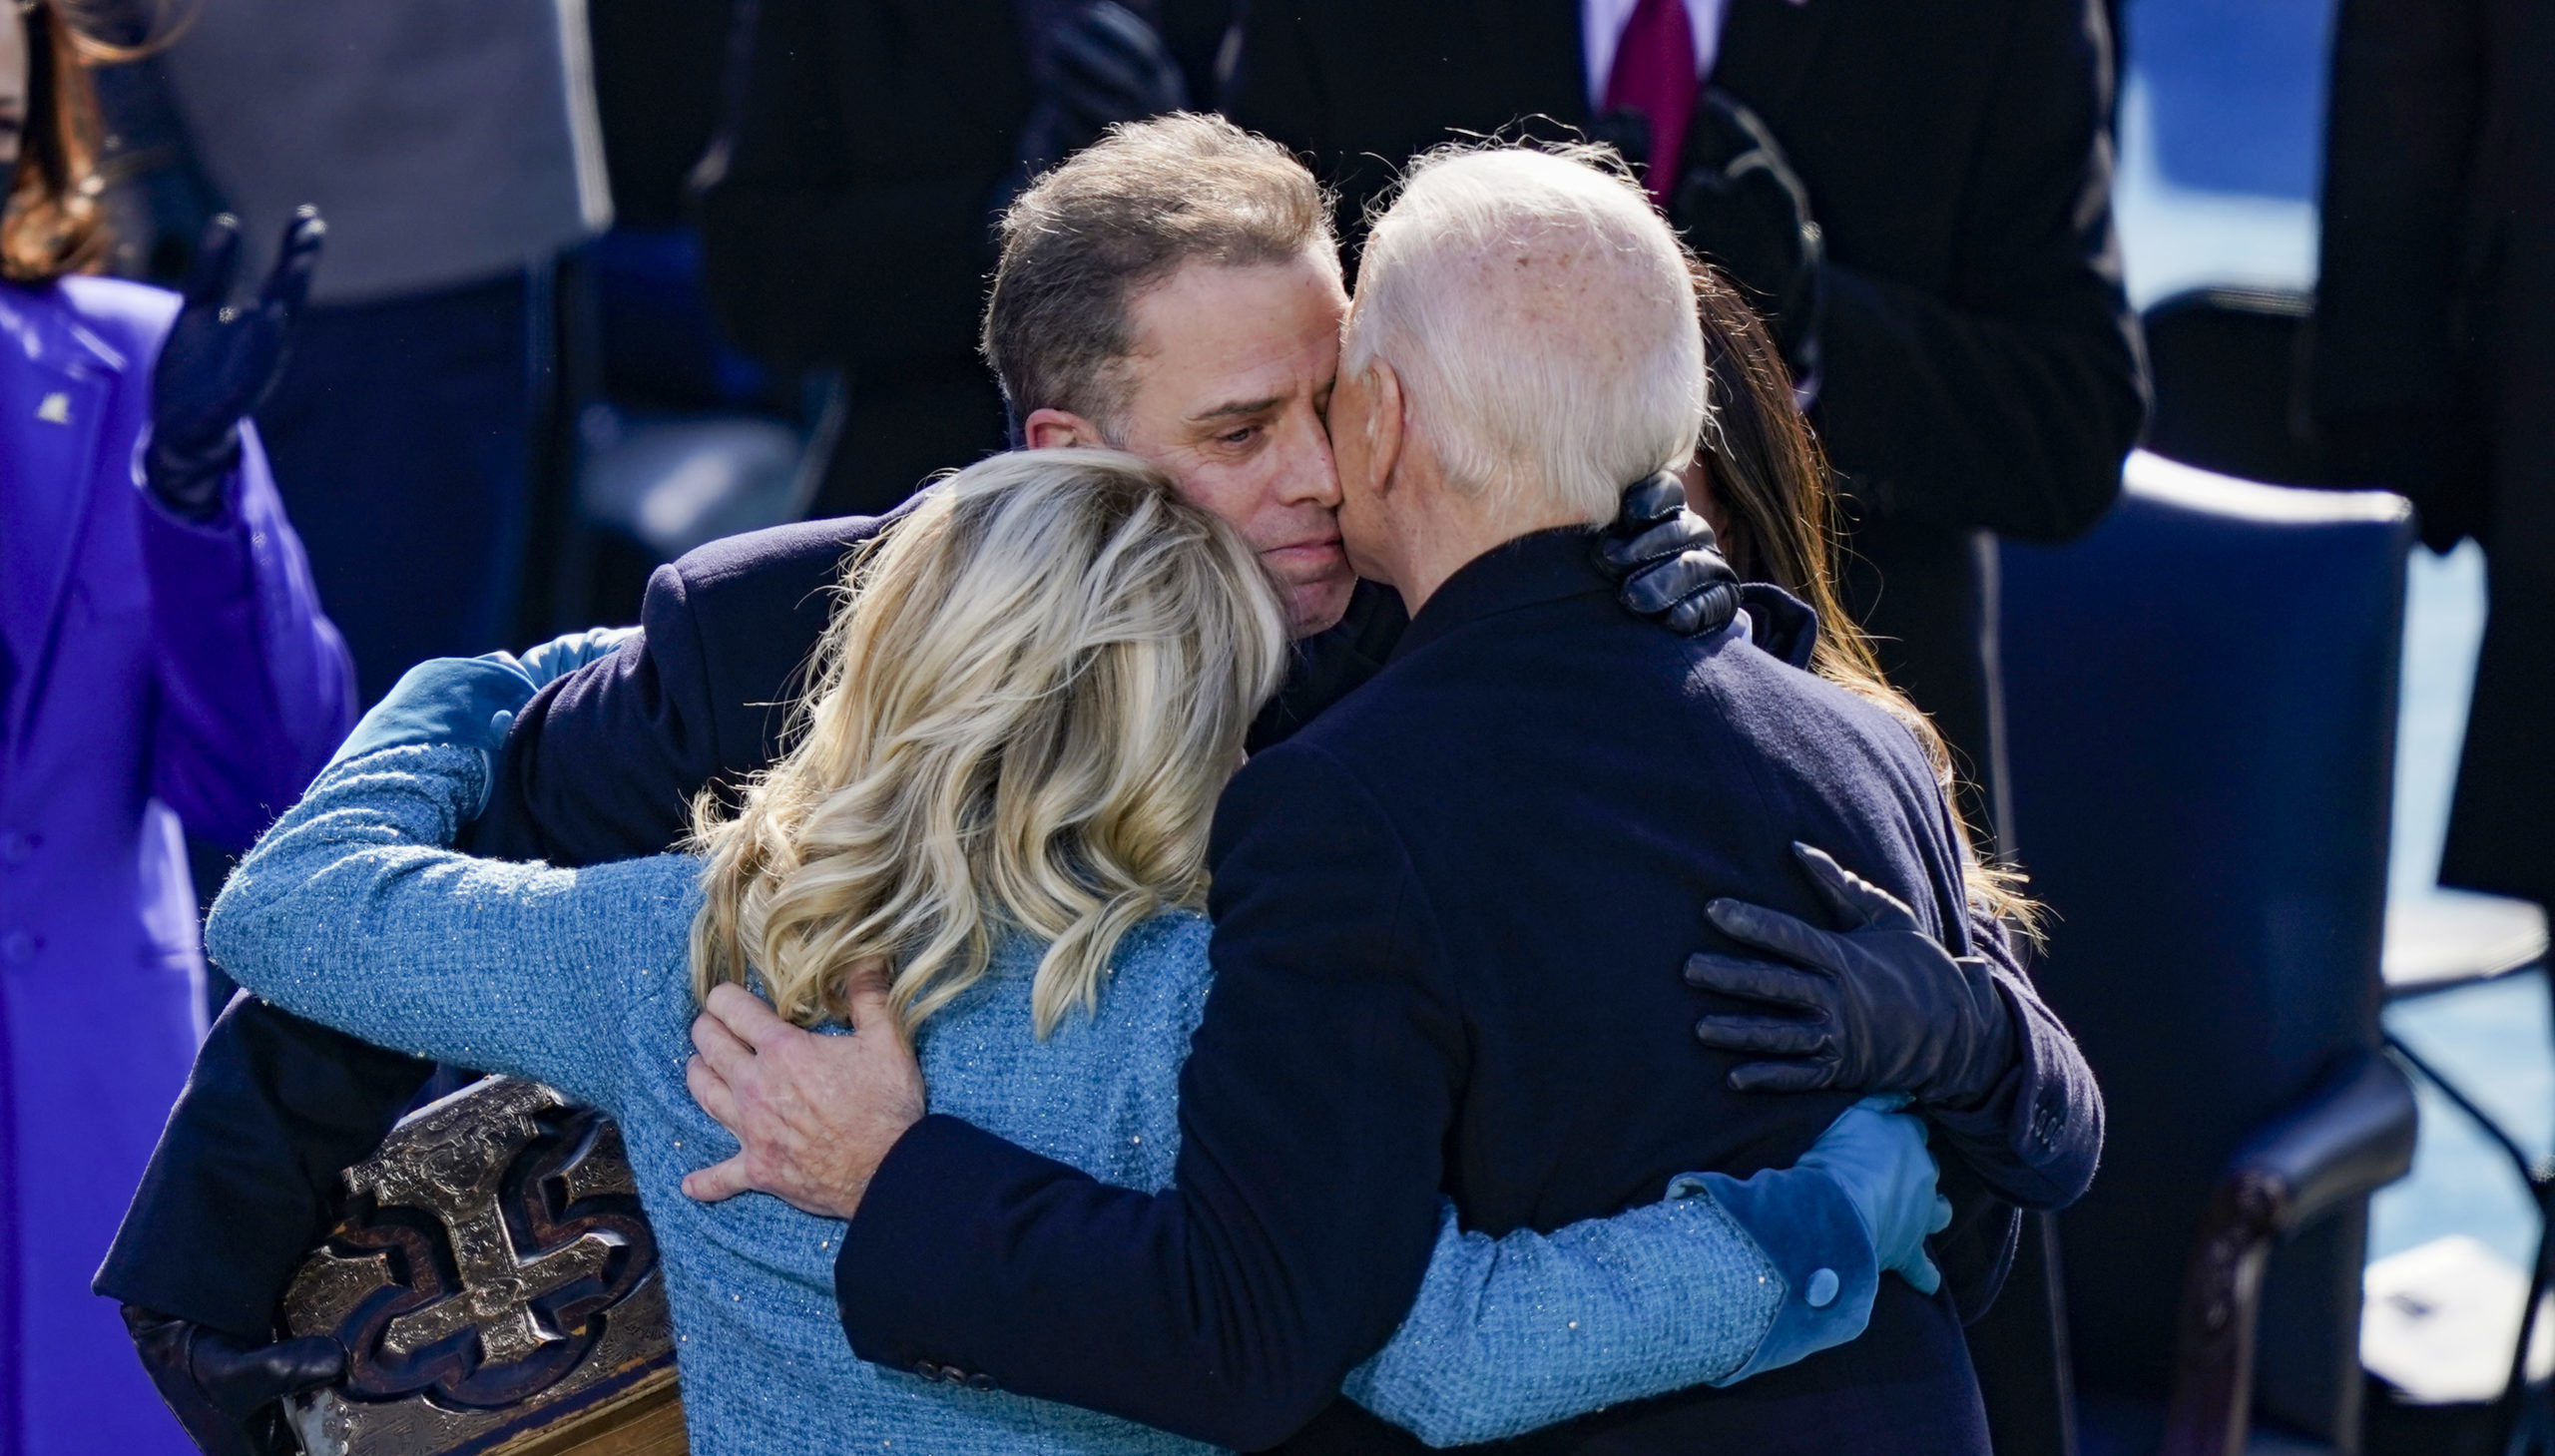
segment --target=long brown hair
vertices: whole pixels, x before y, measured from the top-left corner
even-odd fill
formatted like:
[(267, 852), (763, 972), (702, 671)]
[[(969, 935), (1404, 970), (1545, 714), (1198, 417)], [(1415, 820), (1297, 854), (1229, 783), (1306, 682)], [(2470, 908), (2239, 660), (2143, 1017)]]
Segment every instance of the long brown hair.
[(28, 56), (27, 114), (20, 155), (0, 223), (0, 277), (22, 284), (43, 285), (68, 273), (93, 270), (102, 263), (110, 245), (103, 218), (103, 187), (96, 169), (100, 132), (96, 93), (88, 68), (90, 61), (123, 56), (120, 50), (89, 38), (59, 3), (41, 3), (21, 13)]
[(1779, 586), (1812, 607), (1820, 625), (1810, 664), (1813, 673), (1873, 703), (1903, 723), (1915, 736), (1943, 787), (1968, 850), (1967, 882), (1974, 905), (2031, 934), (2037, 931), (2038, 908), (2022, 896), (2020, 874), (1977, 855), (1978, 829), (1961, 821), (1953, 759), (1937, 728), (1886, 680), (1867, 636), (1845, 610), (1834, 583), (1838, 535), (1832, 473), (1794, 397), (1793, 383), (1769, 327), (1731, 281), (1699, 259), (1694, 265), (1712, 408), (1698, 453), (1719, 511), (1723, 554), (1741, 578)]

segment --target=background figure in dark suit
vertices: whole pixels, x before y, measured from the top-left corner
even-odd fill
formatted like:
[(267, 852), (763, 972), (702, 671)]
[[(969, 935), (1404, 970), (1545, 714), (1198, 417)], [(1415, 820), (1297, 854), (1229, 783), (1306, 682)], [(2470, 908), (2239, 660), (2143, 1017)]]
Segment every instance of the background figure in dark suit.
[(2415, 500), (2425, 540), (2440, 550), (2471, 534), (2484, 547), (2488, 568), (2488, 617), (2439, 881), (2555, 905), (2555, 9), (2527, 0), (2344, 0), (2335, 37), (2322, 211), (2321, 265), (2309, 368), (2309, 404), (2320, 443), (2349, 478), (2381, 483)]
[(536, 454), (551, 387), (554, 257), (606, 229), (613, 215), (595, 122), (583, 26), (563, 24), (566, 8), (504, 0), (323, 6), (236, 0), (191, 8), (160, 54), (113, 89), (114, 127), (152, 132), (121, 138), (132, 225), (124, 267), (165, 277), (216, 204), (241, 216), (255, 268), (296, 206), (315, 203), (330, 223), (330, 265), (319, 273), (284, 378), (257, 415), (278, 488), (307, 548), (322, 602), (346, 638), (367, 701), (423, 657), (484, 652), (511, 641), (533, 519)]
[(1653, 166), (1652, 187), (1694, 243), (1769, 303), (1849, 502), (1848, 604), (1879, 641), (1890, 678), (1940, 723), (1983, 792), (1969, 814), (1980, 830), (2003, 831), (2003, 814), (1986, 815), (2001, 777), (1991, 531), (2039, 541), (2072, 537), (2106, 509), (2143, 416), (2145, 393), (2135, 323), (2122, 291), (2109, 204), (2111, 53), (2101, 5), (2080, 0), (1969, 0), (1919, 7), (1826, 0), (1494, 0), (1459, 7), (1422, 0), (1299, 0), (1251, 7), (1226, 109), (1239, 123), (1310, 152), (1340, 191), (1346, 235), (1401, 160), (1460, 131), (1490, 132), (1535, 116), (1615, 142)]
[(1190, 83), (1154, 24), (1127, 7), (1030, 0), (760, 0), (731, 138), (709, 158), (704, 215), (710, 293), (730, 334), (746, 351), (782, 370), (834, 365), (848, 370), (849, 415), (815, 506), (819, 515), (883, 513), (934, 471), (964, 464), (1007, 444), (1002, 394), (977, 349), (978, 314), (995, 253), (994, 222), (1029, 172), (1088, 144), (1108, 125), (1185, 105)]

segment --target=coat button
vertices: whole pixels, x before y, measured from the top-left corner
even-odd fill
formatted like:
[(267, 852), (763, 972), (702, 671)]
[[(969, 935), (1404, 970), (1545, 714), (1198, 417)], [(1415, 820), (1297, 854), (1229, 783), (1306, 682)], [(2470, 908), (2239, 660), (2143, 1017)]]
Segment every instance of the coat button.
[(1824, 1308), (1835, 1299), (1840, 1290), (1841, 1280), (1832, 1269), (1823, 1267), (1813, 1271), (1807, 1283), (1804, 1293), (1805, 1302), (1813, 1309)]
[(12, 929), (0, 935), (0, 959), (12, 964), (21, 964), (33, 959), (41, 944), (37, 937), (22, 929)]

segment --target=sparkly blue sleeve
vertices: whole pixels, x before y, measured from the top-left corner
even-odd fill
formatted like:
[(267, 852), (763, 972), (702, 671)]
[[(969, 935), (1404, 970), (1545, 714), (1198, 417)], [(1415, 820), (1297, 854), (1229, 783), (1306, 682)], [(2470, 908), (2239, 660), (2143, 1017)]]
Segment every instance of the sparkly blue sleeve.
[(1460, 1229), (1451, 1204), (1444, 1208), (1432, 1260), (1410, 1314), (1385, 1348), (1350, 1374), (1342, 1389), (1353, 1401), (1436, 1447), (1501, 1439), (1610, 1405), (1722, 1380), (1750, 1363), (1786, 1305), (1786, 1283), (1776, 1263), (1707, 1191), (1542, 1233), (1520, 1230), (1496, 1239)]
[(474, 1069), (529, 1077), (610, 1111), (624, 1061), (615, 1029), (638, 976), (682, 976), (696, 861), (673, 855), (573, 870), (478, 859), (446, 848), (484, 790), (487, 755), (455, 743), (411, 743), (333, 763), (246, 857), (216, 902), (206, 931), (208, 952), (239, 984), (279, 1007), (385, 1047)]

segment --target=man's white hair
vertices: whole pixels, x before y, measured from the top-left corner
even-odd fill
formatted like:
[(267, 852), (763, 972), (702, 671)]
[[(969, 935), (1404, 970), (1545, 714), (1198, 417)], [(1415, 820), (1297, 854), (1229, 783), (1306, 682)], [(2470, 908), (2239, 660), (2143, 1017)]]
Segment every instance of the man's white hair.
[(1342, 369), (1361, 377), (1380, 359), (1399, 375), (1412, 425), (1434, 449), (1451, 487), (1512, 507), (1551, 503), (1592, 524), (1614, 518), (1622, 487), (1692, 458), (1706, 412), (1705, 364), (1691, 272), (1683, 247), (1641, 189), (1596, 149), (1446, 148), (1416, 160), (1394, 200), (1369, 231), (1343, 346)]

